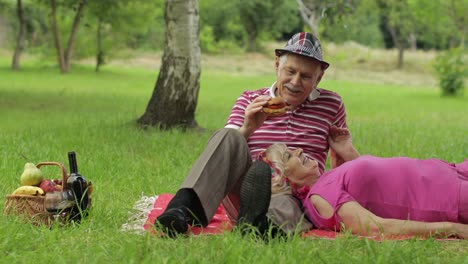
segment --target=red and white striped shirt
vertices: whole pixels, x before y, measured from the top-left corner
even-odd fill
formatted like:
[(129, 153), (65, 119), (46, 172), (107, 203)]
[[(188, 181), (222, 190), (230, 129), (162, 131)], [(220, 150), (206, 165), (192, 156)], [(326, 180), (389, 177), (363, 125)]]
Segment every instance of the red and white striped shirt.
[[(290, 149), (302, 148), (305, 155), (309, 158), (313, 158), (318, 162), (321, 174), (324, 172), (329, 146), (327, 141), (330, 126), (334, 125), (338, 127), (347, 127), (345, 107), (339, 95), (333, 92), (323, 89), (318, 88), (313, 90), (305, 102), (298, 106), (293, 111), (289, 110), (286, 115), (273, 117), (268, 117), (260, 128), (255, 131), (247, 140), (252, 158), (256, 159), (258, 155), (273, 143), (285, 143)], [(276, 83), (269, 88), (264, 88), (254, 91), (245, 91), (237, 100), (224, 127), (238, 129), (243, 125), (246, 107), (256, 98), (261, 95), (269, 95), (273, 97)]]

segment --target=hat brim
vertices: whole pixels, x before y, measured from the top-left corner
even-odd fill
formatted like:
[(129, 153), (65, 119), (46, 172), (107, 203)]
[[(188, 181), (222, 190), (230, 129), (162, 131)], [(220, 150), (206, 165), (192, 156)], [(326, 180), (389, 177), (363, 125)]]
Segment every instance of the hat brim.
[(323, 67), (324, 70), (328, 68), (331, 65), (327, 62), (322, 60), (320, 60), (312, 56), (310, 56), (303, 54), (291, 51), (292, 50), (282, 49), (275, 49), (275, 55), (278, 56), (278, 57), (287, 52), (292, 53), (309, 58), (311, 58), (321, 63)]

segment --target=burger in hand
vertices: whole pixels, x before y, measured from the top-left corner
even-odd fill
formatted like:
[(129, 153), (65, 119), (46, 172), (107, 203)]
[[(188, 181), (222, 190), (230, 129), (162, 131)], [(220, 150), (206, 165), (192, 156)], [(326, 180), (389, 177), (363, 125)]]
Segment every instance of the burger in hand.
[(271, 98), (263, 108), (263, 112), (270, 116), (278, 116), (283, 115), (287, 112), (288, 106), (285, 101), (282, 97), (278, 96), (278, 97)]

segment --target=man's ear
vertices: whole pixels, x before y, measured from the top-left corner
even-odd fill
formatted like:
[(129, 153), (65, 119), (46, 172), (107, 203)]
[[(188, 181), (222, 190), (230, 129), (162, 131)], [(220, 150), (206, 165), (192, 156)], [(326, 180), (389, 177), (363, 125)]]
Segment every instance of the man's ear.
[(321, 70), (321, 73), (319, 77), (318, 76), (317, 84), (318, 86), (318, 82), (319, 84), (325, 72), (324, 70)]
[(275, 71), (278, 77), (279, 73), (279, 56), (276, 56), (275, 63)]

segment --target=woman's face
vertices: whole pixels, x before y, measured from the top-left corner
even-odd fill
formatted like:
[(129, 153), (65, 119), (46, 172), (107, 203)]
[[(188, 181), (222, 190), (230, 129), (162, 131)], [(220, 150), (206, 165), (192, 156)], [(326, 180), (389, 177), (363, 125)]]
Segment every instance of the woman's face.
[(299, 148), (292, 151), (288, 149), (283, 153), (283, 158), (285, 169), (284, 175), (290, 182), (295, 184), (300, 187), (305, 185), (312, 186), (316, 182), (320, 175), (317, 161), (306, 157), (303, 154), (303, 150)]

